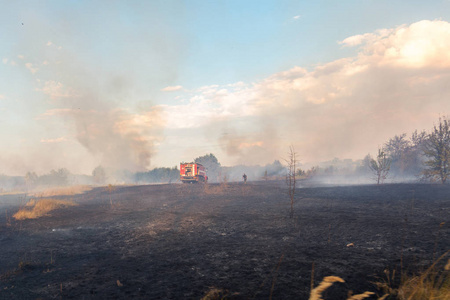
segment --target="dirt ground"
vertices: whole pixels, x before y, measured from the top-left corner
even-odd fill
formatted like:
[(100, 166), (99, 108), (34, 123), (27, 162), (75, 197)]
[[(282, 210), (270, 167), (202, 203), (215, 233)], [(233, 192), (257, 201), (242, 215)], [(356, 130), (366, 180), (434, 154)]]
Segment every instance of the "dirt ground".
[(345, 283), (330, 288), (325, 295), (328, 299), (346, 299), (347, 292), (359, 293), (370, 291), (383, 295), (373, 283), (385, 281), (387, 272), (397, 278), (400, 271), (412, 273), (424, 270), (438, 257), (450, 249), (450, 185), (402, 184), (375, 186), (315, 187), (298, 188), (296, 193), (293, 219), (289, 218), (290, 202), (285, 185), (281, 182), (251, 182), (222, 185), (184, 185), (180, 184), (119, 187), (112, 191), (99, 187), (80, 195), (54, 198), (72, 200), (78, 205), (57, 210), (44, 217), (19, 221), (9, 219), (29, 199), (23, 195), (0, 196), (0, 299), (200, 299), (213, 288), (219, 289), (230, 299), (309, 299), (312, 276), (315, 287), (325, 276), (334, 275), (344, 279)]

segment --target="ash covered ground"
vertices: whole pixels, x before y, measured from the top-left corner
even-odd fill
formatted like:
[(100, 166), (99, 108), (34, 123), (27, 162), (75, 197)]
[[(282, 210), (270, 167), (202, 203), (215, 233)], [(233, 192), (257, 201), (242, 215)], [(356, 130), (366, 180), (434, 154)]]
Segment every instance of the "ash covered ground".
[(370, 291), (382, 295), (373, 282), (385, 281), (387, 271), (413, 273), (423, 271), (438, 257), (450, 249), (450, 185), (407, 184), (330, 187), (305, 187), (297, 189), (294, 208), (294, 218), (290, 219), (290, 201), (286, 186), (281, 182), (250, 182), (245, 185), (241, 183), (194, 185), (177, 184), (119, 187), (112, 191), (99, 187), (80, 195), (54, 198), (72, 200), (78, 205), (53, 211), (46, 216), (20, 221), (8, 220), (28, 199), (25, 195), (0, 196), (0, 299), (200, 299), (213, 288), (221, 289), (223, 294), (232, 299), (282, 299), (308, 299), (311, 285), (311, 275), (315, 286), (327, 275), (341, 276), (346, 282), (330, 289), (325, 295), (329, 299), (345, 299), (348, 292), (359, 293)]

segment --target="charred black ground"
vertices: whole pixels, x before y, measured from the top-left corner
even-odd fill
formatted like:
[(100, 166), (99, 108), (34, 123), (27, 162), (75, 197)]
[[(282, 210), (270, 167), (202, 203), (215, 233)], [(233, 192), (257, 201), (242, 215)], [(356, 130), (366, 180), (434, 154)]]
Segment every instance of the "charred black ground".
[(319, 187), (297, 189), (294, 219), (289, 219), (290, 204), (286, 188), (282, 183), (262, 182), (258, 183), (216, 185), (165, 185), (120, 187), (110, 192), (104, 188), (97, 188), (82, 195), (68, 197), (80, 205), (55, 211), (50, 215), (39, 219), (7, 222), (7, 217), (19, 209), (19, 204), (27, 199), (22, 196), (3, 196), (0, 200), (3, 204), (0, 208), (0, 299), (95, 299), (108, 298), (175, 299), (200, 299), (213, 287), (224, 290), (231, 299), (268, 299), (273, 285), (273, 299), (308, 299), (313, 269), (315, 286), (326, 276), (333, 275), (342, 277), (346, 283), (329, 291), (335, 293), (328, 299), (345, 299), (348, 290), (358, 293), (372, 291), (381, 295), (372, 282), (385, 280), (385, 271), (419, 272), (429, 266), (432, 261), (450, 248), (449, 222), (450, 208), (450, 186), (401, 184), (377, 186)]

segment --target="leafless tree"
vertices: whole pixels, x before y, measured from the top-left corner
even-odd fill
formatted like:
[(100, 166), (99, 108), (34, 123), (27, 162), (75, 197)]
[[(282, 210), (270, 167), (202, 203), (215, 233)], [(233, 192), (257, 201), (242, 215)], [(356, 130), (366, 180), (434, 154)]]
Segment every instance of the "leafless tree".
[(296, 154), (295, 150), (293, 146), (290, 146), (289, 150), (288, 157), (285, 161), (287, 162), (287, 168), (286, 183), (288, 187), (288, 189), (291, 205), (290, 218), (293, 218), (293, 213), (294, 213), (293, 209), (295, 192), (296, 188), (296, 167), (297, 161)]
[(375, 159), (371, 159), (370, 164), (370, 168), (373, 172), (378, 185), (383, 183), (389, 174), (391, 161), (387, 156), (383, 149), (379, 148), (378, 150), (378, 154), (376, 158), (376, 161)]

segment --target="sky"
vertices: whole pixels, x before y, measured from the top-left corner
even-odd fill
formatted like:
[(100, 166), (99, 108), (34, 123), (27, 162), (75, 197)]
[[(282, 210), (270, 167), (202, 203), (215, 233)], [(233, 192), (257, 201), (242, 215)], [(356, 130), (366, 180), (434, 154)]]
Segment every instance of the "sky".
[(208, 153), (214, 153), (223, 165), (262, 165), (285, 158), (292, 144), (302, 164), (314, 163), (335, 158), (357, 160), (372, 154), (390, 138), (399, 134), (431, 129), (441, 116), (448, 116), (450, 107), (450, 1), (387, 1), (381, 0), (309, 1), (13, 1), (0, 0), (0, 174), (22, 175), (30, 171), (44, 174), (53, 169), (66, 168), (75, 174), (91, 174), (95, 167), (144, 171), (159, 167), (172, 167)]

